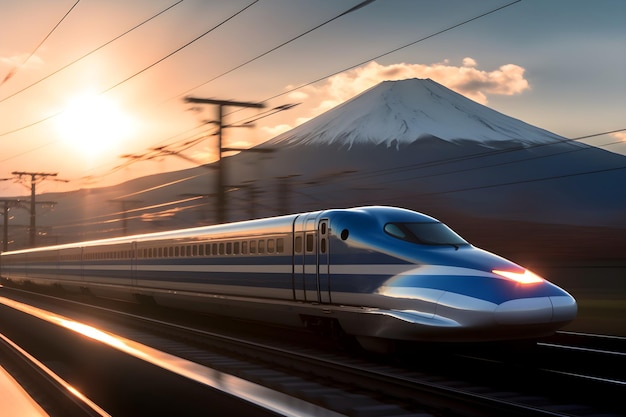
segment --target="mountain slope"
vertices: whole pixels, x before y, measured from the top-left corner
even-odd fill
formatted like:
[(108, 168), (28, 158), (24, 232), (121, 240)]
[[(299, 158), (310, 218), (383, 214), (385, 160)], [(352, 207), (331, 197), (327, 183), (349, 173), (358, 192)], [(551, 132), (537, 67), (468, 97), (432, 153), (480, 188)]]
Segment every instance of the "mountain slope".
[(526, 144), (548, 143), (565, 140), (564, 138), (505, 115), (473, 101), (431, 80), (410, 79), (399, 81), (385, 81), (346, 102), (306, 123), (267, 142), (269, 146), (301, 144), (329, 144), (338, 143), (348, 146), (358, 143), (387, 144), (408, 144), (425, 137), (436, 137), (447, 141), (470, 140), (496, 146), (504, 141), (514, 141)]

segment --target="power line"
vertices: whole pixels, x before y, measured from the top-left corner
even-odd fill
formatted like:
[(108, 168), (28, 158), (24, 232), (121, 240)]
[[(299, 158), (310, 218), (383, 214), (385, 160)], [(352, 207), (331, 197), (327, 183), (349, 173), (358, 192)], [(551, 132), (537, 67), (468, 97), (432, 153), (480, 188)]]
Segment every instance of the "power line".
[[(125, 83), (174, 55), (226, 23), (234, 18), (258, 2), (260, 0), (254, 0), (253, 2), (205, 32), (163, 57), (139, 71), (99, 93), (100, 94), (104, 94), (112, 90)], [(49, 116), (24, 126), (6, 132), (0, 133), (0, 137), (12, 134), (21, 131), (57, 117), (64, 112), (60, 111)]]
[(164, 57), (127, 78), (121, 81), (109, 88), (103, 91), (102, 93), (108, 92), (122, 84), (137, 76), (160, 63), (174, 55), (207, 35), (236, 17), (258, 2), (260, 0), (254, 0), (253, 2), (213, 27), (170, 53)]
[(66, 13), (57, 23), (35, 48), (18, 66), (10, 70), (3, 80), (0, 84), (1, 87), (5, 83), (16, 74), (19, 69), (34, 55), (45, 42), (65, 19), (77, 5), (81, 0), (77, 0), (74, 4)]
[(207, 84), (232, 72), (261, 58), (298, 39), (316, 30), (341, 17), (367, 6), (376, 0), (365, 0), (353, 7), (339, 14), (292, 38), (278, 45), (263, 53), (240, 64), (208, 80), (177, 95), (176, 97), (179, 97)]
[(372, 61), (386, 56), (401, 50), (439, 35), (457, 28), (466, 24), (502, 10), (522, 1), (523, 0), (515, 0), (515, 1), (483, 13), (477, 16), (473, 17), (451, 26), (431, 34), (409, 43), (373, 57), (354, 65), (334, 72), (317, 79), (285, 91), (281, 93), (262, 100), (263, 101), (268, 101), (285, 95), (333, 76), (368, 63)]
[(33, 83), (0, 100), (1, 103), (33, 87), (82, 60), (130, 33), (152, 20), (176, 6), (185, 0), (179, 0), (156, 14), (136, 25), (130, 29), (117, 36), (80, 57)]

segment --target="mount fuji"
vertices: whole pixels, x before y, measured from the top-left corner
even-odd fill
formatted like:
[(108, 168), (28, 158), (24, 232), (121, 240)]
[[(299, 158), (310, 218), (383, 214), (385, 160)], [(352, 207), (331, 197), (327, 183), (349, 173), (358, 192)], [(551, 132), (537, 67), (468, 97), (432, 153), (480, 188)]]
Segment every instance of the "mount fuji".
[(384, 144), (388, 146), (413, 143), (421, 138), (434, 137), (451, 142), (466, 140), (477, 141), (489, 146), (497, 147), (505, 142), (532, 145), (540, 143), (562, 142), (565, 138), (510, 117), (475, 102), (429, 79), (411, 79), (399, 81), (385, 81), (337, 107), (296, 128), (269, 141), (267, 145), (316, 144), (341, 144), (349, 147), (355, 144)]

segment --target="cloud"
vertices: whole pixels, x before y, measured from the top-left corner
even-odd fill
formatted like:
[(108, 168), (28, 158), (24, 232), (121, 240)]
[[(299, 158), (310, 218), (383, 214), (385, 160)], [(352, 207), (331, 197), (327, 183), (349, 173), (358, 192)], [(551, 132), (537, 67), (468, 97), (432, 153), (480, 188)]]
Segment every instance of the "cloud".
[(482, 104), (488, 104), (487, 95), (510, 95), (519, 94), (530, 88), (528, 82), (524, 77), (525, 68), (512, 64), (506, 64), (493, 71), (479, 70), (477, 62), (472, 57), (465, 57), (461, 66), (452, 65), (447, 61), (428, 65), (399, 63), (386, 66), (373, 62), (366, 65), (331, 77), (323, 84), (319, 86), (308, 86), (297, 92), (301, 99), (304, 92), (308, 97), (320, 100), (319, 109), (324, 111), (345, 101), (382, 81), (415, 78), (429, 78), (465, 96)]
[[(272, 126), (264, 126), (260, 128), (264, 137), (266, 137), (270, 138), (276, 136), (293, 128), (293, 126), (286, 124), (278, 124), (280, 125)], [(303, 123), (302, 121), (301, 123), (297, 123), (299, 124)]]
[(8, 57), (4, 57), (0, 56), (0, 66), (7, 66), (8, 68), (4, 77), (0, 82), (0, 84), (4, 84), (6, 82), (14, 76), (18, 69), (27, 69), (40, 67), (43, 63), (42, 59), (36, 55), (22, 54)]
[(14, 67), (33, 68), (39, 67), (43, 64), (43, 60), (39, 56), (35, 55), (30, 56), (26, 53), (22, 54), (5, 57), (0, 55), (0, 64), (4, 66), (5, 65), (12, 68)]

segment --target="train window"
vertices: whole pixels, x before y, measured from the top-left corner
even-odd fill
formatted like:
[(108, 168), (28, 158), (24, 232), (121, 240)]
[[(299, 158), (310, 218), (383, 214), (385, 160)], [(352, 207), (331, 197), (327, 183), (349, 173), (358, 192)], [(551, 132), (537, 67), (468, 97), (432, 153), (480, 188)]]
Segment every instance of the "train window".
[(235, 255), (239, 255), (240, 251), (240, 242), (234, 242), (233, 245), (233, 252)]
[(250, 254), (255, 254), (256, 252), (256, 241), (252, 240), (249, 243), (249, 248)]
[(189, 244), (186, 248), (186, 256), (188, 257), (192, 256), (192, 246), (190, 245)]
[(192, 256), (198, 256), (198, 246), (196, 245), (192, 245)]
[(210, 244), (206, 244), (205, 247), (205, 252), (207, 256), (210, 255), (211, 246)]
[(258, 243), (258, 253), (261, 254), (265, 253), (265, 241), (263, 240), (259, 240)]
[(386, 224), (384, 228), (385, 232), (390, 235), (397, 238), (405, 240), (406, 238), (406, 234), (398, 225), (394, 224)]
[(225, 247), (224, 243), (219, 243), (219, 253), (220, 255), (224, 255), (225, 253)]
[(268, 239), (267, 242), (267, 249), (268, 253), (274, 253), (275, 251), (275, 240), (273, 239)]
[(306, 238), (306, 252), (313, 252), (314, 248), (314, 235), (311, 233), (307, 233)]
[(327, 223), (325, 222), (321, 222), (320, 227), (320, 232), (323, 236), (324, 235), (327, 233)]
[(463, 245), (467, 245), (469, 243), (441, 222), (420, 222), (418, 223), (389, 223), (384, 226), (384, 231), (388, 234), (399, 239), (414, 243), (430, 245), (450, 245), (454, 246)]
[(284, 239), (282, 238), (278, 238), (276, 242), (276, 249), (277, 253), (283, 253), (284, 251)]
[(241, 244), (241, 252), (242, 254), (246, 254), (248, 253), (247, 248), (247, 241), (242, 241)]
[(303, 241), (302, 236), (297, 236), (295, 237), (294, 246), (294, 251), (297, 253), (301, 253), (302, 251), (303, 245)]
[(227, 242), (226, 245), (226, 254), (230, 255), (231, 253), (232, 255), (232, 242)]
[(320, 241), (320, 253), (325, 254), (327, 249), (327, 242), (326, 238), (322, 238)]
[(180, 255), (180, 247), (178, 246), (177, 245), (174, 249), (175, 257), (179, 257)]
[(213, 242), (211, 250), (212, 255), (217, 255), (218, 253), (218, 246), (215, 242), (214, 244)]

